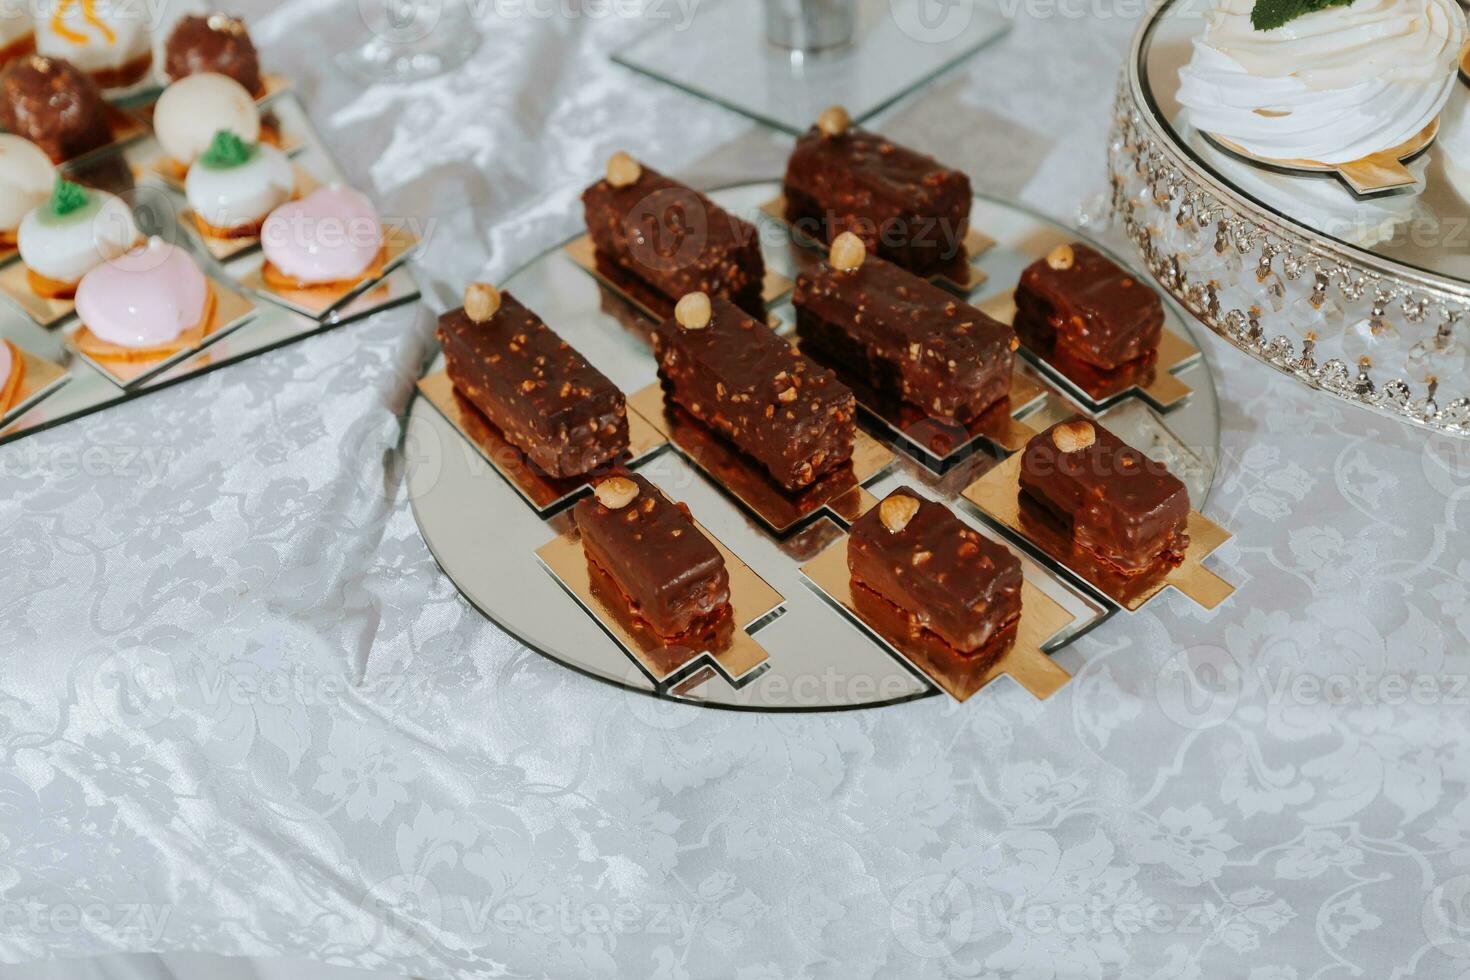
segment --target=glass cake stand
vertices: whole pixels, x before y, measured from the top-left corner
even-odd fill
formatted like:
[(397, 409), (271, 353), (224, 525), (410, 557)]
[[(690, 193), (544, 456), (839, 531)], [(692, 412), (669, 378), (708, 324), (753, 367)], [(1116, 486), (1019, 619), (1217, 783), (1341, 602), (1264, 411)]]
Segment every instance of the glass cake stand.
[[(844, 616), (801, 570), (843, 535), (832, 516), (819, 516), (784, 535), (771, 534), (746, 509), (672, 447), (632, 463), (634, 469), (687, 506), (703, 527), (783, 597), (783, 610), (750, 634), (770, 656), (765, 664), (735, 681), (695, 661), (667, 682), (655, 682), (539, 561), (536, 553), (568, 527), (570, 500), (539, 511), (485, 460), (423, 393), (410, 405), (402, 449), (412, 510), (423, 538), (442, 569), (471, 604), (526, 646), (573, 670), (636, 693), (629, 706), (640, 713), (659, 710), (645, 695), (707, 707), (773, 712), (861, 709), (942, 695), (937, 686)], [(498, 284), (539, 315), (631, 398), (657, 382), (656, 365), (646, 338), (652, 322), (578, 264), (558, 244)], [(1175, 464), (1197, 508), (1203, 506), (1212, 484), (1219, 443), (1218, 405), (1207, 362), (1201, 357), (1177, 373), (1193, 393), (1162, 416), (1134, 397), (1113, 405), (1097, 417), (1131, 444), (1156, 450), (1175, 443), (1200, 465)], [(989, 279), (969, 297), (978, 306), (1013, 289), (1024, 266), (1077, 233), (1016, 206), (977, 196), (971, 223), (997, 242), (979, 260)], [(1070, 621), (1046, 648), (1061, 667), (1074, 673), (1083, 665), (1065, 645), (1119, 610), (1040, 556), (1014, 546), (1030, 583), (1063, 608)], [(878, 498), (905, 484), (944, 502), (984, 535), (998, 536), (960, 494), (967, 484), (995, 461), (982, 447), (964, 463), (939, 475), (899, 449), (891, 466), (865, 486)], [(785, 229), (760, 209), (780, 192), (779, 181), (763, 181), (707, 191), (718, 205), (756, 225), (768, 269), (792, 278), (802, 257)], [(415, 268), (426, 296), (457, 296), (463, 284), (436, 281), (426, 264)], [(1054, 388), (1029, 421), (1073, 410)], [(787, 332), (795, 316), (788, 297), (770, 307)], [(1187, 319), (1167, 305), (1169, 327), (1189, 337)], [(426, 379), (440, 375), (442, 354), (426, 369)]]
[(796, 134), (806, 131), (823, 108), (836, 104), (845, 106), (855, 121), (862, 121), (970, 56), (1008, 31), (1010, 22), (981, 0), (855, 0), (855, 28), (849, 42), (810, 52), (770, 42), (759, 8), (750, 0), (721, 0), (697, 6), (687, 20), (665, 24), (613, 54), (615, 62), (748, 116), (768, 126)]
[(1154, 278), (1199, 320), (1240, 350), (1330, 396), (1452, 437), (1470, 437), (1470, 357), (1464, 316), (1470, 307), (1470, 252), (1464, 237), (1470, 225), (1470, 181), (1437, 145), (1409, 165), (1422, 182), (1420, 192), (1356, 198), (1335, 176), (1273, 170), (1231, 155), (1193, 131), (1178, 102), (1179, 73), (1204, 22), (1191, 4), (1166, 0), (1140, 26), (1120, 84), (1109, 156), (1115, 213)]

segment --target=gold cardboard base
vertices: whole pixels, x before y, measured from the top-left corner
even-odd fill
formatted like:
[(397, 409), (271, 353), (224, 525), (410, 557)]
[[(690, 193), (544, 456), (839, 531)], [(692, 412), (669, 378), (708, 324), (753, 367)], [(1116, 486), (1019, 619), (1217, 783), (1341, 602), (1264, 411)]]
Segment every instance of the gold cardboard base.
[[(928, 277), (931, 283), (945, 285), (968, 295), (988, 281), (988, 275), (976, 264), (982, 255), (995, 246), (996, 240), (974, 228), (968, 230), (961, 253), (948, 263), (938, 272)], [(804, 265), (825, 258), (828, 246), (802, 233), (788, 222), (786, 215), (786, 201), (783, 194), (761, 206), (760, 210), (775, 221), (787, 228), (794, 242), (807, 251), (795, 253), (798, 262)]]
[(983, 650), (967, 656), (928, 631), (914, 626), (906, 613), (864, 586), (853, 583), (847, 562), (847, 540), (845, 536), (800, 570), (833, 603), (888, 648), (889, 652), (912, 665), (957, 701), (962, 703), (1000, 676), (1008, 675), (1039, 699), (1047, 699), (1070, 680), (1072, 676), (1043, 652), (1047, 644), (1072, 622), (1072, 616), (1056, 602), (1026, 581), (1022, 587), (1022, 610), (1013, 641), (995, 654)]
[(607, 632), (660, 686), (706, 656), (732, 683), (738, 683), (769, 660), (767, 652), (752, 638), (749, 631), (770, 621), (786, 599), (696, 522), (696, 526), (717, 547), (725, 562), (730, 581), (732, 615), (728, 621), (732, 628), (710, 637), (698, 637), (696, 642), (685, 639), (671, 646), (635, 617), (620, 589), (599, 569), (590, 565), (575, 527), (538, 549), (536, 555), (559, 582)]
[(1213, 609), (1235, 592), (1235, 587), (1204, 567), (1202, 561), (1232, 537), (1229, 533), (1199, 513), (1191, 510), (1187, 527), (1190, 543), (1182, 564), (1160, 572), (1128, 577), (1108, 568), (1086, 552), (1073, 546), (1070, 534), (1050, 518), (1023, 504), (1019, 481), (1022, 455), (1018, 453), (996, 466), (964, 491), (963, 496), (996, 522), (1080, 578), (1121, 607), (1133, 613), (1170, 585), (1206, 609)]
[(1414, 185), (1416, 181), (1407, 164), (1430, 146), (1437, 137), (1440, 127), (1440, 119), (1436, 118), (1420, 132), (1402, 144), (1351, 162), (1330, 164), (1301, 159), (1275, 159), (1258, 156), (1230, 140), (1214, 134), (1204, 134), (1212, 141), (1230, 153), (1247, 161), (1272, 168), (1311, 174), (1332, 174), (1345, 183), (1357, 196), (1364, 197), (1392, 191)]
[(818, 515), (826, 513), (849, 525), (877, 502), (863, 486), (880, 476), (894, 461), (894, 453), (858, 427), (856, 434), (853, 455), (849, 463), (819, 478), (813, 485), (793, 494), (776, 484), (758, 464), (667, 399), (657, 382), (628, 397), (630, 406), (676, 447), (681, 454), (779, 537)]
[(244, 296), (217, 280), (211, 279), (210, 283), (215, 293), (216, 303), (210, 326), (206, 329), (199, 344), (163, 358), (147, 361), (106, 361), (94, 358), (79, 350), (69, 336), (68, 343), (81, 359), (124, 388), (134, 387), (193, 357), (251, 319), (256, 311), (256, 306)]
[(53, 326), (75, 313), (74, 299), (50, 299), (39, 296), (31, 288), (28, 278), (28, 270), (24, 262), (16, 261), (0, 269), (0, 292), (16, 307), (41, 327), (48, 328)]
[(12, 404), (0, 412), (0, 428), (17, 419), (61, 386), (69, 378), (66, 369), (60, 365), (35, 355), (15, 345), (26, 371)]
[[(1053, 350), (1045, 349), (1037, 338), (1018, 335), (1023, 348), (1045, 370), (1069, 388), (1069, 392), (1096, 411), (1126, 393), (1136, 390), (1163, 411), (1168, 411), (1192, 394), (1193, 390), (1173, 373), (1193, 364), (1201, 355), (1198, 347), (1165, 325), (1152, 361), (1132, 365), (1125, 365), (1114, 371), (1105, 371), (1071, 358), (1057, 356)], [(1000, 322), (1014, 326), (1017, 310), (1014, 294), (1012, 290), (994, 296), (979, 304), (978, 308)]]
[[(494, 424), (456, 391), (446, 372), (441, 370), (418, 381), (418, 390), (510, 485), (543, 517), (578, 497), (589, 487), (590, 475), (565, 478), (550, 477), (529, 463), (523, 452), (506, 440)], [(603, 469), (619, 466), (632, 468), (667, 445), (667, 439), (635, 411), (629, 409), (628, 416), (630, 446), (627, 454)]]
[[(630, 274), (604, 259), (597, 251), (589, 234), (584, 234), (565, 246), (564, 251), (571, 260), (641, 312), (657, 321), (662, 321), (672, 315), (674, 302)], [(793, 284), (791, 280), (767, 267), (762, 286), (762, 302), (768, 309), (791, 291)], [(767, 322), (775, 326), (768, 317)], [(754, 311), (746, 311), (754, 316)]]
[(317, 288), (301, 290), (277, 290), (265, 283), (260, 267), (239, 278), (242, 286), (250, 290), (272, 298), (291, 309), (310, 317), (322, 319), (343, 306), (350, 300), (370, 294), (379, 288), (392, 272), (407, 259), (418, 243), (418, 238), (407, 230), (391, 225), (384, 225), (385, 258), (382, 271), (376, 276), (345, 288)]

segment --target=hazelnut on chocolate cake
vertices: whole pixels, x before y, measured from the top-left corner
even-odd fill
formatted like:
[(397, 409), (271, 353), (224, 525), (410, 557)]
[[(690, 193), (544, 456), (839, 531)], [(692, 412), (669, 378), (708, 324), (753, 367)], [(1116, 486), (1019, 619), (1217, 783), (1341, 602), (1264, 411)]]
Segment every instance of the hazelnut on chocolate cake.
[(927, 500), (908, 488), (899, 488), (852, 525), (848, 543), (848, 565), (853, 579), (906, 612), (913, 624), (931, 631), (960, 652), (974, 652), (1000, 637), (1019, 620), (1021, 609), (1022, 570), (1019, 561), (1011, 552), (963, 523), (945, 505)]
[(783, 185), (787, 219), (799, 232), (827, 244), (844, 231), (854, 232), (875, 254), (919, 275), (927, 275), (963, 255), (972, 201), (971, 186), (967, 175), (883, 137), (852, 126), (846, 112), (837, 106), (823, 112), (815, 125), (799, 139), (787, 165)]
[(759, 463), (783, 489), (795, 492), (851, 458), (855, 435), (855, 396), (833, 374), (799, 353), (788, 342), (726, 300), (693, 293), (680, 300), (674, 316), (659, 324), (653, 339), (663, 389), (676, 404)]
[(1056, 247), (1046, 258), (1036, 261), (1024, 271), (1014, 297), (1017, 308), (1015, 328), (1023, 338), (1035, 337), (1082, 362), (1109, 371), (1149, 354), (1159, 345), (1164, 321), (1163, 303), (1157, 293), (1093, 248), (1080, 242)]
[(828, 261), (803, 272), (797, 279), (794, 297), (798, 330), (802, 339), (882, 393), (894, 395), (936, 417), (968, 422), (1009, 394), (1017, 339), (1011, 329), (950, 293), (876, 256), (869, 256), (857, 236), (845, 232), (833, 242)]
[(447, 373), (457, 391), (478, 408), (537, 467), (554, 478), (583, 475), (620, 457), (629, 445), (625, 395), (580, 354), (509, 293), (502, 294), (490, 285), (475, 283), (465, 291), (465, 306), (440, 316), (437, 333), (445, 355)]
[(676, 637), (730, 612), (730, 579), (721, 553), (694, 523), (685, 505), (670, 502), (657, 487), (635, 473), (608, 476), (596, 484), (593, 495), (578, 502), (572, 511), (588, 559), (611, 578), (628, 599), (636, 614), (662, 637)]
[(104, 102), (95, 82), (85, 73), (63, 60), (35, 55), (11, 63), (0, 75), (0, 128), (29, 140), (41, 148), (54, 163), (61, 163), (108, 144), (112, 139)]
[(1033, 437), (1022, 454), (1019, 480), (1022, 493), (1069, 530), (1075, 544), (1122, 573), (1130, 576), (1181, 563), (1189, 542), (1187, 527), (1191, 507), (1186, 487), (1163, 466), (1128, 445), (1099, 424), (1075, 416)]
[(644, 283), (666, 299), (669, 308), (683, 296), (694, 291), (725, 298), (753, 314), (764, 314), (762, 294), (765, 270), (756, 227), (727, 212), (704, 195), (637, 162), (625, 153), (617, 153), (609, 160), (606, 177), (586, 189), (582, 196), (587, 227), (599, 256)]
[(257, 51), (243, 22), (238, 18), (221, 13), (213, 13), (206, 15), (191, 15), (180, 18), (169, 37), (165, 49), (164, 71), (172, 82), (194, 74), (209, 73), (225, 75), (240, 83), (253, 97), (259, 98), (264, 92)]

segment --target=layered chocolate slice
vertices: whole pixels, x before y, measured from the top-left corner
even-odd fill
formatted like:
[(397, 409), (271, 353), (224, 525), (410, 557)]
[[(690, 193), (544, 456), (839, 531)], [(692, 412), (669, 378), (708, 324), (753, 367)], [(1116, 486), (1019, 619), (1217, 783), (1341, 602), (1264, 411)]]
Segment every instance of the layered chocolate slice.
[(880, 392), (898, 397), (934, 416), (966, 423), (1009, 394), (1017, 338), (1011, 329), (945, 291), (880, 258), (867, 256), (861, 241), (845, 233), (834, 242), (828, 261), (800, 274), (794, 294), (798, 332), (805, 341)]
[(696, 293), (682, 298), (673, 316), (659, 325), (653, 338), (663, 389), (678, 406), (752, 458), (786, 491), (796, 491), (851, 458), (855, 435), (855, 397), (832, 373), (803, 356), (764, 324), (751, 318), (730, 302)]
[(1036, 261), (1024, 271), (1015, 294), (1016, 310), (1015, 329), (1028, 344), (1043, 347), (1053, 346), (1071, 357), (1104, 370), (1112, 370), (1151, 353), (1159, 344), (1165, 315), (1159, 295), (1098, 251), (1082, 243), (1056, 247), (1046, 258)]
[(930, 274), (963, 254), (973, 196), (968, 176), (883, 137), (851, 126), (844, 111), (836, 107), (824, 112), (816, 125), (800, 138), (789, 160), (783, 184), (787, 220), (800, 232), (828, 244), (844, 231), (854, 232), (876, 254), (920, 275)]
[(1019, 480), (1022, 493), (1069, 530), (1075, 543), (1127, 576), (1181, 563), (1189, 542), (1187, 527), (1191, 507), (1186, 487), (1163, 466), (1126, 444), (1100, 425), (1075, 416), (1034, 436), (1022, 454)]
[(512, 295), (478, 283), (466, 290), (465, 307), (447, 312), (439, 318), (437, 334), (444, 351), (447, 372), (457, 391), (479, 409), (538, 468), (552, 477), (580, 476), (616, 459), (628, 449), (629, 437), (624, 393)]
[(852, 578), (908, 613), (912, 622), (930, 631), (961, 652), (974, 652), (1000, 636), (1020, 618), (1022, 573), (1018, 559), (1007, 550), (964, 524), (944, 505), (924, 499), (908, 488), (899, 488), (851, 527), (848, 545), (848, 563)]
[(586, 189), (582, 196), (586, 225), (599, 256), (651, 287), (672, 306), (683, 295), (696, 291), (726, 298), (752, 313), (763, 313), (762, 293), (765, 270), (756, 227), (722, 209), (706, 196), (620, 153), (609, 160), (607, 176)]
[(637, 615), (662, 637), (677, 637), (728, 612), (730, 596), (729, 576), (721, 553), (697, 528), (684, 505), (672, 503), (651, 483), (637, 474), (621, 474), (598, 481), (593, 495), (578, 502), (573, 511), (587, 557), (616, 583)]

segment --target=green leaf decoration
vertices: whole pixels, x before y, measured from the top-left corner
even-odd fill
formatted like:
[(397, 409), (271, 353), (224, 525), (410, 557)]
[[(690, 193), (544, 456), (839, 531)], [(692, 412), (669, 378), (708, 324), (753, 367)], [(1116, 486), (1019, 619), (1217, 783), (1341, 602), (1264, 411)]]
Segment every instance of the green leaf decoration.
[(1350, 6), (1354, 0), (1256, 0), (1251, 16), (1252, 25), (1256, 30), (1265, 31), (1277, 28), (1307, 14), (1337, 6)]
[(215, 134), (209, 147), (201, 158), (201, 162), (211, 168), (222, 169), (240, 166), (249, 160), (252, 150), (239, 136), (229, 130), (219, 130)]
[(65, 216), (79, 210), (87, 205), (89, 199), (88, 192), (79, 185), (58, 177), (55, 183), (49, 205), (53, 213), (58, 216)]

